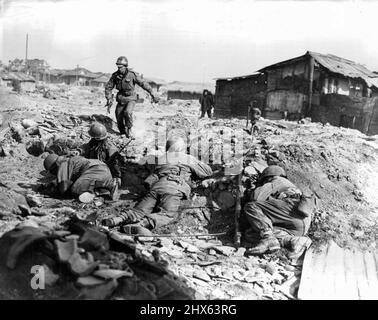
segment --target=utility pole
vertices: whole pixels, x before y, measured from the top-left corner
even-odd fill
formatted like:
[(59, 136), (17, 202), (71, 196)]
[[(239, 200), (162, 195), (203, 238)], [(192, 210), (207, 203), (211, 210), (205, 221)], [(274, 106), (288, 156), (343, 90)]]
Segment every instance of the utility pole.
[(26, 45), (25, 60), (25, 67), (27, 68), (28, 53), (28, 33), (26, 36)]

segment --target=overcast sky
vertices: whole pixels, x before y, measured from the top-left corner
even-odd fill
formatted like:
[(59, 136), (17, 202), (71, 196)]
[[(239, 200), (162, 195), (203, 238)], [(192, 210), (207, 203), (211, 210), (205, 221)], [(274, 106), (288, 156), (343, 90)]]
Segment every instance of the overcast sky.
[(0, 0), (0, 60), (6, 62), (17, 57), (25, 58), (25, 35), (29, 32), (29, 58), (45, 58), (52, 67), (74, 69), (77, 64), (93, 71), (114, 72), (116, 58), (121, 55), (127, 55), (131, 67), (147, 76), (171, 80), (206, 82), (218, 77), (250, 74), (267, 65), (304, 54), (308, 50), (324, 53), (331, 53), (364, 64), (372, 70), (378, 70), (378, 44), (376, 33), (378, 29), (378, 1), (268, 1), (236, 0), (54, 0)]

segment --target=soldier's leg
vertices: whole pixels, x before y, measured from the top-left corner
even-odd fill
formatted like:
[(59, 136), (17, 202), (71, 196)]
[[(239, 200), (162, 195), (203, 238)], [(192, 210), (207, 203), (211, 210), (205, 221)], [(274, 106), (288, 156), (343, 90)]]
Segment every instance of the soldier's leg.
[(208, 111), (207, 112), (208, 118), (211, 118), (211, 108), (206, 110)]
[(102, 188), (107, 190), (111, 192), (113, 187), (113, 179), (110, 171), (106, 165), (97, 165), (99, 166), (94, 166), (85, 171), (74, 183), (71, 188), (71, 192), (74, 194), (79, 195), (85, 192), (89, 192), (94, 193), (95, 189), (99, 189)]
[(160, 197), (159, 206), (158, 204), (159, 211), (155, 213), (148, 215), (148, 218), (152, 220), (151, 223), (153, 228), (158, 228), (166, 225), (170, 223), (177, 218), (178, 214), (178, 210), (180, 206), (181, 200), (183, 197), (183, 193), (178, 193), (174, 195), (170, 194), (162, 194)]
[(271, 231), (273, 231), (273, 225), (271, 220), (263, 211), (257, 203), (258, 202), (249, 202), (245, 205), (244, 210), (245, 216), (250, 225), (253, 230), (261, 236), (265, 233)]
[(117, 124), (120, 134), (125, 134), (125, 115), (124, 117), (125, 108), (126, 106), (118, 103), (115, 110), (115, 115), (117, 122)]
[(158, 196), (156, 192), (152, 190), (146, 194), (143, 198), (134, 208), (134, 209), (144, 213), (145, 214), (150, 214), (153, 210), (154, 209), (157, 202), (157, 198)]
[(126, 106), (124, 116), (126, 128), (128, 128), (128, 134), (132, 133), (131, 132), (131, 129), (133, 125), (133, 113), (135, 106), (135, 101), (129, 101)]
[(303, 236), (307, 232), (309, 225), (309, 219), (303, 219), (296, 216), (295, 211), (295, 204), (291, 203), (281, 200), (272, 199), (267, 201), (258, 201), (254, 203), (263, 213), (270, 221), (272, 226), (278, 228), (284, 229), (292, 235), (299, 236)]

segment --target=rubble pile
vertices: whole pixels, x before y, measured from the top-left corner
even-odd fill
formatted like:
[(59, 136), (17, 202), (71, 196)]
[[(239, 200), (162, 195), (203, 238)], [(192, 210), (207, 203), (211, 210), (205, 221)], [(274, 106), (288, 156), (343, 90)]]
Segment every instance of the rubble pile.
[[(117, 299), (192, 299), (193, 291), (171, 273), (159, 259), (150, 259), (138, 249), (133, 241), (129, 241), (115, 231), (107, 234), (78, 220), (69, 220), (66, 229), (55, 230), (40, 226), (19, 226), (3, 235), (0, 239), (0, 252), (4, 258), (0, 265), (0, 277), (1, 289), (0, 296), (22, 299), (28, 298), (41, 299), (104, 299), (108, 298)], [(14, 279), (21, 277), (23, 273), (28, 274), (36, 265), (44, 275), (43, 283), (35, 283), (37, 287), (27, 286), (21, 281), (14, 283)]]

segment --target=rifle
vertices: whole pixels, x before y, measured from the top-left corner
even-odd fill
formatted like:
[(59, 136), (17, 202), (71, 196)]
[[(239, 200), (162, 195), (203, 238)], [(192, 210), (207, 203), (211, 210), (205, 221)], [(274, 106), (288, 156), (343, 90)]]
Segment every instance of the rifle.
[(239, 247), (241, 243), (240, 221), (241, 207), (242, 187), (241, 183), (242, 181), (242, 175), (243, 171), (238, 174), (237, 189), (236, 199), (235, 210), (235, 226), (234, 243), (236, 247)]

